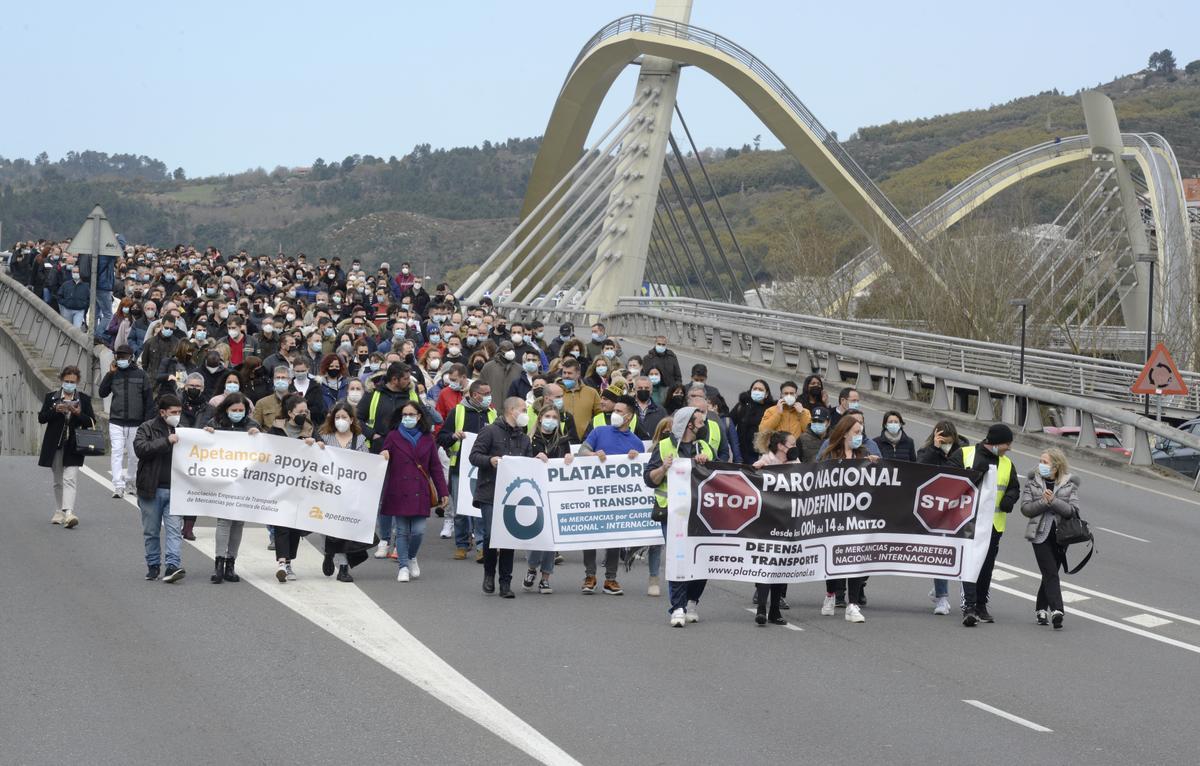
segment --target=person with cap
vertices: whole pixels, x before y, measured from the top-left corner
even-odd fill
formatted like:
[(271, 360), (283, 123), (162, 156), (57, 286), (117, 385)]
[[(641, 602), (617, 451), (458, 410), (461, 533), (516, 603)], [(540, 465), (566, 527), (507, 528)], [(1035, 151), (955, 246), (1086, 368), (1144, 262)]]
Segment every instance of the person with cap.
[(808, 426), (797, 438), (797, 445), (800, 450), (800, 463), (815, 462), (828, 432), (830, 416), (830, 408), (819, 405), (814, 405), (809, 408), (810, 422)]
[(994, 619), (987, 607), (993, 570), (1001, 538), (1005, 530), (1007, 515), (1011, 513), (1020, 496), (1020, 488), (1016, 468), (1007, 454), (1011, 449), (1014, 436), (1010, 426), (998, 422), (989, 428), (986, 437), (979, 444), (962, 448), (962, 465), (966, 468), (986, 473), (992, 467), (997, 468), (997, 492), (988, 552), (975, 582), (962, 582), (962, 598), (963, 626), (972, 628), (980, 622), (993, 623)]
[(133, 440), (138, 427), (153, 416), (153, 383), (143, 370), (138, 367), (131, 347), (126, 344), (117, 348), (114, 360), (100, 384), (98, 393), (101, 398), (112, 396), (109, 408), (110, 465), (113, 487), (113, 498), (119, 498), (128, 491), (133, 491), (133, 482), (137, 474), (137, 457), (132, 448)]
[[(672, 416), (670, 431), (662, 434), (650, 451), (650, 457), (644, 468), (643, 481), (655, 492), (655, 504), (651, 519), (661, 522), (665, 541), (667, 525), (667, 494), (668, 472), (676, 457), (692, 459), (701, 464), (714, 458), (713, 450), (701, 437), (706, 427), (704, 415), (694, 408), (685, 406), (678, 409)], [(673, 627), (684, 628), (685, 624), (699, 622), (698, 604), (708, 580), (687, 581), (669, 581), (668, 588), (670, 602), (668, 606), (669, 624)]]
[[(611, 424), (614, 411), (618, 402), (628, 398), (626, 394), (626, 383), (621, 377), (615, 377), (610, 385), (602, 390), (600, 396), (600, 411), (594, 415), (584, 432), (585, 439), (597, 428)], [(628, 416), (627, 423), (630, 431), (639, 438), (648, 439), (648, 435), (644, 432), (638, 418), (635, 403)]]
[(644, 354), (642, 358), (644, 369), (648, 372), (651, 367), (658, 368), (661, 378), (658, 384), (664, 390), (682, 382), (682, 374), (678, 359), (673, 350), (668, 348), (668, 340), (666, 336), (660, 335), (655, 338), (655, 346)]
[(547, 355), (551, 359), (560, 357), (562, 346), (566, 343), (574, 338), (574, 326), (569, 322), (563, 322), (559, 328), (559, 335), (550, 341), (546, 349)]
[[(592, 429), (579, 449), (579, 457), (594, 455), (602, 462), (606, 461), (608, 455), (626, 455), (631, 459), (636, 458), (643, 450), (643, 439), (633, 432), (635, 400), (622, 394), (611, 397), (612, 406), (608, 424), (602, 424)], [(620, 548), (608, 548), (605, 558), (605, 578), (602, 591), (609, 595), (622, 595), (623, 591), (616, 577), (619, 564)], [(595, 594), (597, 580), (596, 575), (597, 549), (584, 551), (585, 577), (580, 591), (584, 594)], [(611, 395), (611, 388), (604, 393)]]

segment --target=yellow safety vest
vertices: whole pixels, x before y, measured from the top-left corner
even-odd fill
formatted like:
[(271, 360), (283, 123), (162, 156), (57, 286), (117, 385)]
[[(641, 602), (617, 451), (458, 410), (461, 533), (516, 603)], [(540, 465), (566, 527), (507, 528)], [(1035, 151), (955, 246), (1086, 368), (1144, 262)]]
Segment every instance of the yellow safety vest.
[[(1014, 478), (1014, 468), (1010, 459), (1006, 455), (998, 458), (998, 481), (995, 508), (999, 512), (1002, 499), (1008, 486)], [(973, 468), (976, 446), (967, 446), (962, 448), (963, 463), (965, 468)], [(993, 524), (995, 531), (1004, 533), (1008, 514), (996, 512), (993, 518)]]
[[(461, 404), (456, 405), (453, 412), (454, 420), (454, 426), (453, 431), (458, 432), (463, 431), (465, 424), (465, 405)], [(456, 440), (448, 451), (450, 459), (450, 467), (457, 466), (459, 454), (461, 448), (461, 442)], [(497, 416), (496, 411), (490, 408), (486, 408), (488, 424), (493, 423)]]
[(721, 431), (719, 423), (715, 420), (707, 420), (708, 435), (705, 441), (711, 449), (714, 454), (719, 451), (721, 444)]
[[(368, 428), (373, 429), (376, 421), (378, 406), (381, 396), (381, 392), (377, 389), (372, 392), (372, 397), (369, 408), (367, 423)], [(419, 404), (419, 399), (414, 388), (410, 388), (409, 393), (409, 401)], [(368, 449), (372, 447), (371, 442), (369, 439), (367, 442)]]
[[(671, 438), (665, 437), (658, 442), (658, 450), (660, 458), (665, 462), (668, 458), (677, 454), (677, 447)], [(667, 481), (665, 477), (655, 490), (655, 502), (661, 508), (667, 508)], [(695, 442), (700, 453), (710, 460), (714, 458), (714, 451), (703, 439)]]
[[(592, 425), (594, 429), (605, 425), (610, 425), (607, 419), (608, 418), (608, 414), (602, 412), (596, 414), (593, 418)], [(638, 419), (635, 413), (631, 418), (629, 426), (630, 433), (636, 431), (638, 423)]]

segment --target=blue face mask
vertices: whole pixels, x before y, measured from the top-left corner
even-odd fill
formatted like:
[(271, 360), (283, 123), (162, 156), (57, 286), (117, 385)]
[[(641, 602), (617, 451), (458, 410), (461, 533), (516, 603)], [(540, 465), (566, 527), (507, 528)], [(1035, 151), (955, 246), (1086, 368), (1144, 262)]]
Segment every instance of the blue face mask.
[(77, 389), (77, 383), (64, 382), (62, 385), (62, 390), (66, 393), (74, 393)]
[(441, 340), (441, 336), (437, 333), (432, 333), (429, 337), (429, 342), (433, 344), (438, 344)]
[(170, 327), (166, 327), (161, 330), (161, 335), (166, 338), (172, 337), (173, 333), (173, 329), (169, 328)]
[(531, 374), (536, 372), (538, 366), (536, 362), (527, 361), (522, 364), (523, 371)]
[(813, 422), (810, 426), (812, 433), (818, 436), (824, 435), (827, 430), (827, 423), (823, 422)]
[(611, 349), (607, 349), (603, 351), (603, 356), (611, 360), (616, 356), (615, 350)]
[(478, 336), (469, 336), (465, 339), (468, 346), (473, 347), (478, 344)]
[(403, 427), (408, 429), (412, 429), (416, 428), (418, 422), (418, 418), (414, 416), (402, 416), (401, 423)]
[(227, 383), (225, 386), (225, 390), (226, 394), (235, 393), (240, 390), (240, 385), (237, 383)]
[(572, 379), (567, 379), (563, 378), (562, 383), (563, 387), (569, 391), (575, 389), (576, 381)]
[(855, 401), (848, 404), (848, 411), (859, 411), (861, 408), (861, 404), (859, 401)]
[(542, 428), (545, 432), (549, 433), (555, 431), (559, 426), (559, 420), (552, 418), (543, 418), (541, 422)]
[(286, 391), (289, 386), (289, 380), (274, 380), (274, 389), (278, 392)]
[(482, 406), (486, 408), (491, 406), (493, 398), (491, 394), (484, 396), (482, 402)]
[(760, 403), (764, 401), (766, 396), (766, 392), (759, 390), (752, 390), (750, 393), (751, 400), (757, 403)]
[(125, 369), (129, 368), (130, 364), (130, 360), (126, 359), (118, 359), (116, 362), (117, 367), (120, 369)]
[(898, 434), (901, 430), (902, 427), (900, 423), (896, 422), (888, 422), (885, 427), (888, 433), (894, 435)]
[(245, 418), (246, 414), (244, 410), (235, 411), (230, 409), (227, 413), (229, 420), (233, 423), (239, 423)]
[(666, 351), (666, 346), (662, 345), (656, 345), (655, 348), (656, 353), (660, 354), (664, 354)]
[(204, 330), (197, 330), (195, 333), (195, 339), (198, 341), (203, 341), (207, 339), (207, 332)]
[(1052, 472), (1052, 467), (1044, 463), (1038, 463), (1038, 471), (1040, 475), (1044, 478), (1049, 478)]
[(863, 443), (863, 437), (861, 433), (854, 435), (851, 439), (851, 445), (852, 449), (857, 449), (861, 447)]
[(652, 385), (656, 386), (661, 383), (661, 377), (657, 375), (649, 375), (649, 379)]

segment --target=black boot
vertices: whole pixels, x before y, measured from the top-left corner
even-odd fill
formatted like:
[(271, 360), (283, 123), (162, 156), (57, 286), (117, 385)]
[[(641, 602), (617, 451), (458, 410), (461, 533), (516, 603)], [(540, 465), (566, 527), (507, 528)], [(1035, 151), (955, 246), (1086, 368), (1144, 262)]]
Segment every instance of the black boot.
[(215, 560), (215, 567), (213, 575), (210, 578), (210, 582), (214, 584), (220, 584), (223, 580), (223, 575), (225, 567), (226, 558), (217, 556)]
[(495, 591), (495, 580), (494, 576), (485, 574), (482, 586), (483, 593), (488, 594), (493, 594)]
[(231, 557), (225, 558), (224, 576), (224, 580), (228, 582), (240, 582), (240, 577), (235, 572), (235, 558)]
[(778, 625), (786, 625), (787, 621), (781, 616), (781, 605), (783, 601), (781, 594), (782, 589), (777, 586), (772, 586), (770, 597), (770, 606), (767, 619), (771, 624)]
[(351, 583), (355, 580), (350, 573), (349, 565), (344, 564), (337, 567), (338, 569), (336, 579), (341, 582)]

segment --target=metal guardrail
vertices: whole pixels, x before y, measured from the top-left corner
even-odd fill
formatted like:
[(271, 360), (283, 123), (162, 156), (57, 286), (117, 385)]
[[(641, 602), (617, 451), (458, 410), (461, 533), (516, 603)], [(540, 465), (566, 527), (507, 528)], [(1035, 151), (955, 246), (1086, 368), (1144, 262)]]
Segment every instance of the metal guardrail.
[[(947, 392), (957, 383), (977, 390), (975, 417), (983, 423), (997, 420), (993, 393), (1002, 396), (1001, 419), (1028, 433), (1043, 431), (1040, 404), (1080, 414), (1078, 447), (1096, 447), (1095, 422), (1099, 419), (1122, 426), (1127, 447), (1131, 447), (1130, 465), (1152, 466), (1151, 437), (1159, 437), (1200, 450), (1200, 437), (1131, 412), (1114, 403), (1102, 402), (1072, 394), (969, 372), (959, 372), (914, 359), (850, 346), (835, 340), (797, 336), (794, 332), (765, 326), (713, 325), (711, 317), (658, 310), (634, 305), (622, 305), (605, 317), (609, 333), (644, 337), (665, 336), (677, 344), (691, 346), (706, 353), (729, 358), (733, 363), (758, 365), (782, 372), (821, 372), (844, 360), (858, 363), (858, 388), (867, 391), (875, 390), (873, 376), (882, 377), (881, 393), (890, 394), (896, 401), (914, 401), (910, 379), (933, 380), (932, 410), (944, 412), (956, 411)], [(1023, 421), (1017, 423), (1022, 401), (1026, 414)], [(789, 363), (789, 353), (798, 357), (795, 369)], [(1200, 475), (1192, 487), (1200, 484)]]
[[(821, 317), (791, 314), (779, 311), (686, 298), (645, 298), (619, 299), (616, 311), (659, 311), (676, 318), (685, 318), (713, 327), (770, 330), (788, 334), (790, 343), (800, 338), (881, 354), (890, 359), (918, 362), (935, 366), (946, 372), (985, 376), (990, 380), (1014, 381), (1019, 375), (1020, 347)], [(1120, 407), (1140, 406), (1142, 399), (1128, 391), (1141, 369), (1140, 365), (1028, 348), (1025, 352), (1025, 382), (1041, 391), (1052, 391), (1109, 402)], [(1200, 372), (1181, 372), (1190, 392), (1185, 396), (1162, 397), (1164, 409), (1200, 412)]]
[(592, 50), (604, 42), (621, 34), (638, 33), (669, 37), (699, 44), (715, 50), (740, 62), (761, 79), (791, 110), (796, 118), (810, 130), (856, 182), (897, 230), (914, 245), (919, 244), (921, 239), (908, 220), (894, 205), (843, 147), (836, 137), (828, 131), (779, 76), (751, 52), (729, 39), (709, 30), (683, 23), (646, 15), (635, 14), (621, 17), (605, 25), (584, 45), (569, 71), (567, 81), (579, 65)]
[(6, 273), (0, 272), (0, 317), (25, 344), (41, 352), (40, 366), (50, 381), (56, 380), (61, 369), (69, 365), (78, 366), (81, 372), (80, 389), (94, 396), (100, 381), (99, 361), (88, 333), (76, 328), (30, 290)]

